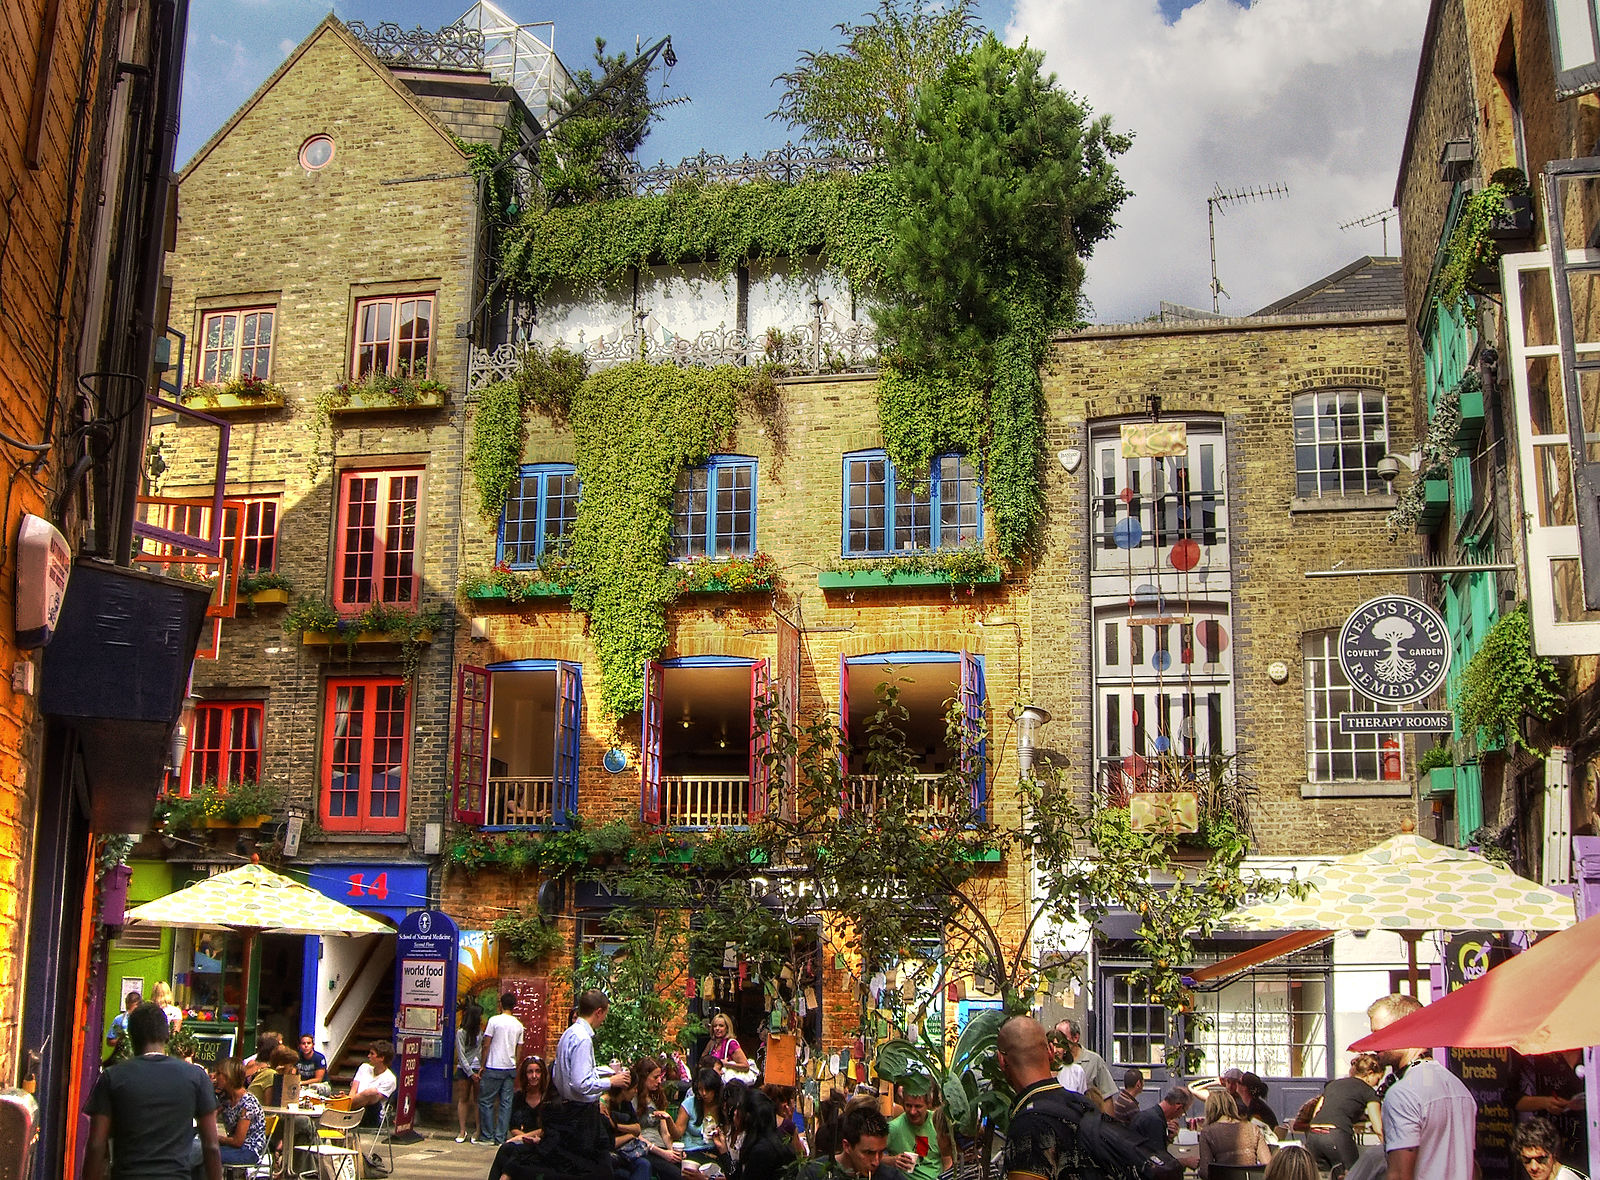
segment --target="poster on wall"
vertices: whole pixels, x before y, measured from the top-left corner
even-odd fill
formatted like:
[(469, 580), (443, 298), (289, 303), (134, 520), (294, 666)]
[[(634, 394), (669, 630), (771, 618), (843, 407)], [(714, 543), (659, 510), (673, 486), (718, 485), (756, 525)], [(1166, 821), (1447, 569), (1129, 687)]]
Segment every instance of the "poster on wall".
[(498, 1011), (499, 978), (500, 972), (497, 943), (494, 934), (481, 930), (460, 930), (456, 990), (458, 1012), (464, 1010), (467, 1005), (475, 1003), (483, 1010), (486, 1019)]
[[(1461, 1080), (1477, 1102), (1477, 1158), (1484, 1180), (1512, 1180), (1521, 1173), (1511, 1165), (1511, 1140), (1517, 1119), (1507, 1101), (1507, 1091), (1513, 1080), (1509, 1050), (1452, 1048), (1447, 1055), (1448, 1068)], [(1481, 932), (1456, 933), (1446, 941), (1443, 958), (1446, 990), (1455, 991), (1513, 953), (1504, 934)]]

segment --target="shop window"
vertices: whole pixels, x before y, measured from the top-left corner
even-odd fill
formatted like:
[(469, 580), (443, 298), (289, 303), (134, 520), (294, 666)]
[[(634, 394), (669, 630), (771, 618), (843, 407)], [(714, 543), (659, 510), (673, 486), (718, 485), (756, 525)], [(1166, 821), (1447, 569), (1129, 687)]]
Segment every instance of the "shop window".
[(210, 312), (203, 315), (198, 380), (210, 384), (224, 384), (241, 377), (251, 377), (265, 381), (269, 376), (273, 328), (275, 313), (271, 307)]
[(885, 451), (869, 451), (845, 455), (843, 473), (844, 497), (843, 549), (845, 556), (869, 556), (957, 547), (978, 542), (982, 537), (981, 491), (976, 467), (965, 457), (951, 453), (934, 459), (924, 487), (909, 475), (897, 472)]
[(337, 526), (335, 580), (335, 605), (342, 609), (358, 609), (374, 602), (407, 606), (416, 602), (418, 593), (417, 545), (422, 473), (419, 468), (390, 471), (349, 471), (342, 476)]
[(1326, 1078), (1329, 1066), (1328, 973), (1325, 951), (1310, 951), (1290, 958), (1280, 967), (1254, 970), (1216, 990), (1197, 993), (1197, 1008), (1211, 1017), (1212, 1028), (1194, 1033), (1195, 1043), (1215, 1069), (1235, 1067), (1269, 1078)]
[(674, 559), (744, 557), (753, 555), (756, 545), (756, 459), (738, 456), (716, 455), (703, 465), (682, 471), (674, 495), (672, 536)]
[(231, 701), (227, 702), (202, 702), (195, 707), (188, 748), (182, 769), (180, 793), (186, 796), (210, 783), (225, 789), (229, 783), (259, 782), (261, 770), (262, 732), (264, 707), (261, 701)]
[(405, 682), (399, 677), (329, 679), (326, 692), (322, 763), (321, 823), (330, 831), (404, 831), (408, 754), (408, 696)]
[(512, 568), (531, 568), (547, 550), (561, 551), (575, 524), (579, 494), (579, 482), (572, 464), (553, 464), (524, 465), (510, 492), (502, 516), (497, 561)]
[(357, 381), (372, 375), (405, 376), (421, 378), (428, 376), (434, 302), (431, 296), (409, 295), (359, 300), (356, 305), (351, 375)]

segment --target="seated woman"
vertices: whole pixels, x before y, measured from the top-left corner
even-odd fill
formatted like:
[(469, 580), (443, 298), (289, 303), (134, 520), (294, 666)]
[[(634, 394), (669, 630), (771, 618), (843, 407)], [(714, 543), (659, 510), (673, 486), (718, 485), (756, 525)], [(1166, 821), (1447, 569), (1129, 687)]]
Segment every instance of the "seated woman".
[(223, 1058), (215, 1068), (211, 1076), (220, 1098), (217, 1116), (222, 1164), (254, 1164), (261, 1162), (266, 1146), (265, 1117), (257, 1097), (248, 1090), (242, 1064), (236, 1058)]
[(707, 1068), (700, 1071), (695, 1081), (694, 1092), (682, 1102), (674, 1126), (674, 1135), (679, 1140), (688, 1159), (697, 1162), (714, 1162), (725, 1152), (719, 1125), (723, 1120), (721, 1104), (722, 1078), (716, 1070)]
[(1265, 1165), (1271, 1160), (1270, 1148), (1259, 1126), (1243, 1118), (1233, 1097), (1227, 1090), (1217, 1086), (1208, 1094), (1205, 1103), (1205, 1125), (1199, 1134), (1199, 1157), (1197, 1171), (1202, 1180), (1207, 1180), (1212, 1164), (1240, 1166)]
[(527, 1055), (521, 1060), (516, 1081), (516, 1090), (509, 1118), (509, 1132), (506, 1141), (498, 1149), (491, 1170), (491, 1178), (497, 1178), (506, 1172), (511, 1164), (523, 1158), (529, 1149), (543, 1139), (542, 1119), (553, 1098), (553, 1087), (542, 1058), (537, 1055)]

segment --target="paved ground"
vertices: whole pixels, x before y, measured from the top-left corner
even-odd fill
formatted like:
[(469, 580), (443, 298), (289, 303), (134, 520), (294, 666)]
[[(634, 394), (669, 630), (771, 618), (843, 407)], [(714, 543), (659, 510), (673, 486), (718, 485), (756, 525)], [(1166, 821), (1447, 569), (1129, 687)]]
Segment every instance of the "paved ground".
[(454, 1143), (455, 1127), (423, 1123), (416, 1128), (426, 1139), (412, 1144), (398, 1143), (394, 1144), (394, 1180), (486, 1180), (496, 1149), (490, 1146)]

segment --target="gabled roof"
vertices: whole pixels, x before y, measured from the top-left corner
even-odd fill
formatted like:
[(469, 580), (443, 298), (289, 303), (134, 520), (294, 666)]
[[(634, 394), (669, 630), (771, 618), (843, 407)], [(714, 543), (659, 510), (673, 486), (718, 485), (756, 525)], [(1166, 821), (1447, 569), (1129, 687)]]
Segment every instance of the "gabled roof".
[(1405, 303), (1401, 260), (1397, 257), (1364, 256), (1341, 269), (1254, 312), (1253, 316), (1269, 316), (1387, 311), (1404, 309)]
[(286, 59), (206, 142), (183, 167), (179, 174), (180, 185), (209, 154), (232, 130), (298, 62), (312, 44), (326, 33), (336, 37), (432, 129), (465, 160), (465, 155), (450, 132), (389, 69), (331, 13), (289, 54)]

